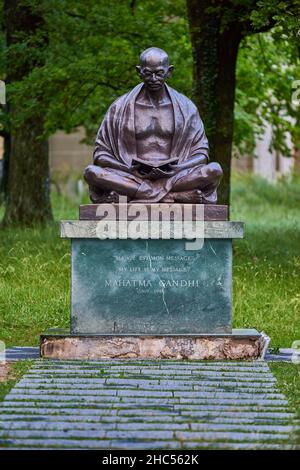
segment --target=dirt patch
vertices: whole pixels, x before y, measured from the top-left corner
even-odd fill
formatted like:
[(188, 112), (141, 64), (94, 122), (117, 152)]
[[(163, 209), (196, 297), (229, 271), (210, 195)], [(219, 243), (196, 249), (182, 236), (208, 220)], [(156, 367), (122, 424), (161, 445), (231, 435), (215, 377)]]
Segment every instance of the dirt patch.
[(0, 363), (0, 382), (3, 382), (11, 378), (11, 374), (12, 368), (10, 364), (6, 363)]

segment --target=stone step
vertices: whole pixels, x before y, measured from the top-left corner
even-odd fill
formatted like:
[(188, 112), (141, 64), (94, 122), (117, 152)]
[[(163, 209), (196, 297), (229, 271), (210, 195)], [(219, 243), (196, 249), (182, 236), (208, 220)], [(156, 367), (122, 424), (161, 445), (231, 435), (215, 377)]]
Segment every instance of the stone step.
[(41, 421), (40, 422), (34, 421), (35, 422), (22, 421), (14, 422), (0, 421), (0, 431), (23, 430), (29, 431), (33, 430), (52, 431), (59, 430), (63, 431), (68, 430), (92, 430), (96, 431), (119, 430), (123, 431), (130, 430), (165, 430), (170, 431), (175, 430), (198, 431), (226, 431), (230, 430), (249, 433), (258, 432), (262, 432), (291, 433), (295, 428), (291, 425), (266, 425), (260, 424), (246, 425), (238, 423), (233, 424), (217, 423), (169, 423), (154, 422), (148, 423), (140, 422), (126, 423), (110, 422), (103, 423), (70, 422), (53, 422), (53, 423)]
[(126, 412), (137, 415), (142, 412), (144, 416), (147, 412), (152, 415), (157, 414), (172, 414), (178, 416), (184, 412), (187, 412), (192, 415), (194, 411), (203, 412), (207, 415), (217, 410), (219, 414), (226, 413), (236, 414), (238, 417), (242, 413), (247, 414), (256, 412), (259, 416), (272, 413), (274, 416), (278, 416), (280, 413), (289, 416), (294, 416), (289, 411), (288, 406), (279, 407), (271, 405), (262, 407), (251, 405), (236, 405), (231, 403), (228, 405), (220, 404), (186, 405), (174, 404), (173, 406), (163, 405), (159, 407), (151, 405), (147, 405), (142, 407), (138, 404), (134, 404), (125, 403), (109, 406), (106, 404), (95, 404), (91, 410), (90, 404), (80, 404), (75, 408), (76, 403), (71, 402), (67, 404), (63, 403), (58, 404), (54, 402), (49, 403), (45, 403), (46, 408), (39, 406), (34, 402), (7, 402), (1, 409), (7, 412), (22, 411), (28, 414), (35, 414), (47, 410), (53, 414), (66, 413), (73, 413), (77, 411), (77, 414), (103, 415), (115, 412), (119, 414)]
[(233, 432), (215, 431), (211, 432), (189, 431), (155, 430), (127, 430), (123, 431), (119, 430), (77, 430), (73, 429), (57, 430), (51, 430), (47, 429), (39, 430), (11, 430), (7, 429), (3, 431), (0, 429), (0, 439), (4, 437), (8, 439), (13, 438), (50, 438), (58, 438), (105, 439), (115, 439), (154, 440), (177, 439), (181, 441), (190, 440), (208, 440), (215, 441), (220, 439), (227, 440), (247, 442), (252, 441), (258, 442), (267, 441), (289, 441), (289, 435), (281, 432), (274, 433), (256, 432)]
[[(221, 401), (222, 404), (232, 404), (232, 398), (218, 397), (189, 398), (175, 397), (168, 398), (162, 397), (134, 397), (126, 395), (122, 396), (90, 395), (84, 394), (81, 399), (78, 394), (74, 395), (65, 395), (61, 396), (57, 394), (17, 394), (12, 392), (7, 395), (7, 400), (11, 401), (14, 400), (16, 404), (21, 401), (45, 402), (47, 403), (54, 402), (73, 403), (79, 405), (83, 403), (87, 403), (91, 406), (98, 403), (103, 403), (120, 404), (125, 398), (127, 403), (136, 403), (140, 405), (146, 404), (156, 406), (169, 404), (173, 405), (178, 404), (187, 404), (191, 405), (196, 404), (207, 404), (218, 403)], [(250, 399), (241, 397), (234, 399), (235, 404), (256, 405), (262, 406), (264, 405), (277, 406), (286, 405), (287, 403), (285, 399), (273, 399), (261, 398), (254, 396)]]
[(38, 387), (44, 387), (46, 388), (51, 386), (56, 387), (73, 387), (75, 383), (77, 388), (99, 387), (99, 385), (107, 386), (132, 386), (141, 388), (148, 387), (164, 387), (186, 388), (190, 389), (190, 387), (207, 388), (214, 388), (231, 387), (237, 389), (251, 388), (256, 389), (273, 389), (274, 385), (274, 381), (265, 383), (249, 381), (248, 382), (230, 381), (200, 381), (196, 379), (189, 379), (189, 381), (184, 383), (180, 380), (166, 380), (160, 379), (153, 380), (137, 379), (117, 379), (119, 378), (112, 379), (108, 378), (104, 379), (74, 378), (65, 378), (55, 379), (44, 377), (46, 378), (34, 379), (22, 379), (14, 386), (18, 388), (34, 385)]
[[(213, 393), (220, 392), (250, 393), (254, 394), (258, 393), (265, 394), (273, 394), (277, 391), (272, 387), (238, 387), (227, 385), (223, 385), (219, 384), (218, 386), (212, 385), (213, 386), (205, 385), (176, 385), (143, 384), (139, 383), (133, 384), (132, 383), (126, 384), (102, 384), (102, 388), (99, 384), (76, 383), (76, 389), (81, 391), (84, 390), (98, 391), (103, 390), (134, 390), (159, 392), (161, 390), (168, 392), (180, 391), (193, 392)], [(74, 384), (70, 383), (49, 383), (49, 385), (44, 383), (33, 384), (32, 382), (20, 382), (15, 387), (16, 390), (21, 390), (25, 391), (32, 390), (33, 385), (37, 385), (38, 390), (42, 392), (45, 390), (53, 391), (58, 390), (74, 390)]]
[[(145, 373), (133, 374), (123, 372), (118, 374), (110, 373), (105, 374), (95, 371), (92, 373), (88, 371), (69, 372), (63, 373), (59, 372), (40, 371), (38, 374), (33, 372), (28, 373), (27, 378), (30, 379), (39, 379), (47, 377), (64, 378), (66, 377), (71, 378), (108, 378), (127, 378), (129, 379), (138, 378), (142, 379), (151, 377), (153, 379), (159, 379), (164, 378), (164, 380), (170, 379), (174, 380), (174, 376), (178, 380), (183, 380), (187, 381), (190, 377), (193, 380), (200, 380), (204, 379), (209, 380), (215, 380), (217, 381), (227, 379), (233, 379), (239, 381), (249, 381), (249, 374), (245, 373), (241, 374), (233, 373), (216, 372), (210, 373), (206, 371), (200, 373), (196, 375), (192, 373), (183, 375), (175, 372), (171, 375), (168, 375), (161, 371)], [(251, 376), (253, 381), (270, 382), (275, 383), (276, 381), (271, 375), (253, 374)]]
[(109, 367), (105, 366), (85, 365), (80, 364), (76, 365), (58, 365), (58, 366), (54, 365), (49, 365), (45, 367), (41, 366), (34, 366), (32, 370), (36, 371), (53, 370), (70, 371), (99, 370), (115, 372), (122, 372), (126, 371), (131, 372), (145, 372), (151, 371), (155, 372), (162, 371), (166, 373), (170, 373), (179, 372), (185, 375), (192, 373), (200, 372), (204, 371), (208, 372), (213, 371), (223, 372), (246, 373), (250, 371), (253, 373), (269, 374), (268, 368), (264, 367), (247, 367), (237, 366), (233, 367), (229, 365), (225, 365), (221, 367), (212, 365), (188, 367), (176, 366), (165, 367), (161, 366), (153, 367), (145, 367), (145, 365), (133, 366), (130, 365), (126, 366), (115, 366), (113, 365)]
[[(115, 423), (125, 423), (139, 424), (143, 423), (156, 425), (161, 423), (162, 415), (140, 416), (142, 417), (133, 416), (125, 417), (107, 414), (96, 416), (94, 414), (88, 415), (80, 415), (66, 414), (62, 413), (58, 415), (44, 414), (37, 414), (28, 413), (18, 414), (14, 412), (9, 414), (1, 414), (1, 422), (12, 422), (16, 425), (15, 421), (30, 423), (42, 422), (44, 426), (48, 423), (54, 422), (61, 423), (94, 423), (98, 424)], [(197, 419), (197, 424), (202, 424), (206, 427), (206, 424), (237, 424), (237, 426), (243, 426), (244, 424), (255, 425), (269, 425), (274, 426), (277, 430), (277, 426), (299, 426), (299, 420), (292, 420), (288, 417), (283, 418), (279, 418), (274, 414), (273, 418), (260, 418), (234, 417), (234, 414), (231, 418), (223, 417), (221, 412), (220, 416), (201, 419)], [(163, 419), (164, 423), (179, 424), (186, 424), (191, 426), (191, 421), (189, 416), (174, 415), (170, 416), (164, 415)]]
[(56, 449), (130, 449), (135, 450), (158, 449), (181, 449), (181, 443), (174, 441), (148, 441), (137, 442), (127, 441), (94, 439), (95, 440), (85, 439), (55, 439), (51, 438), (43, 439), (14, 439), (10, 438), (9, 440), (0, 440), (0, 445), (7, 445), (8, 447), (20, 449), (37, 449), (41, 448), (58, 450)]
[(266, 393), (262, 392), (244, 391), (233, 392), (224, 390), (220, 391), (216, 390), (210, 391), (195, 390), (191, 391), (181, 390), (168, 391), (160, 390), (150, 390), (124, 389), (77, 389), (76, 395), (74, 395), (74, 388), (69, 389), (51, 388), (53, 387), (44, 389), (40, 388), (36, 389), (32, 388), (16, 388), (8, 394), (11, 397), (15, 395), (16, 397), (28, 395), (36, 395), (44, 398), (44, 391), (48, 392), (45, 395), (65, 396), (91, 396), (98, 397), (102, 396), (119, 397), (147, 397), (160, 398), (164, 397), (187, 398), (222, 398), (226, 399), (231, 398), (235, 398), (239, 399), (246, 398), (252, 399), (253, 398), (271, 400), (285, 400), (285, 396), (279, 393), (269, 391)]
[(216, 443), (208, 442), (186, 442), (182, 448), (181, 443), (174, 441), (146, 441), (142, 442), (118, 440), (109, 441), (105, 440), (86, 440), (82, 441), (78, 440), (59, 440), (59, 446), (56, 439), (50, 439), (46, 441), (38, 439), (23, 439), (20, 445), (20, 440), (10, 440), (10, 447), (16, 450), (26, 449), (35, 450), (41, 449), (56, 450), (61, 448), (72, 449), (95, 449), (128, 450), (138, 450), (185, 449), (238, 450), (291, 450), (295, 449), (292, 445), (271, 443), (273, 444), (260, 443), (220, 442)]
[(196, 368), (215, 368), (219, 369), (236, 368), (243, 368), (248, 370), (261, 369), (268, 371), (268, 366), (266, 362), (262, 361), (243, 361), (236, 363), (229, 361), (225, 362), (211, 361), (200, 361), (198, 360), (185, 362), (180, 360), (168, 362), (161, 360), (142, 360), (138, 361), (130, 360), (107, 360), (83, 361), (77, 360), (71, 361), (51, 360), (44, 359), (35, 361), (33, 368), (56, 367), (90, 367), (97, 368), (97, 367), (117, 369), (132, 368), (149, 368), (169, 369), (167, 368), (175, 369), (180, 368), (186, 370)]
[(239, 371), (243, 372), (247, 371), (263, 373), (269, 373), (268, 366), (264, 364), (257, 366), (233, 365), (229, 363), (221, 366), (213, 363), (203, 364), (196, 364), (184, 365), (179, 363), (174, 366), (174, 364), (167, 365), (159, 364), (156, 366), (152, 365), (146, 368), (144, 362), (137, 365), (128, 364), (124, 365), (110, 365), (93, 363), (85, 364), (64, 364), (60, 363), (58, 364), (42, 364), (33, 366), (33, 370), (45, 370), (49, 369), (66, 370), (74, 370), (95, 369), (99, 368), (104, 369), (108, 369), (112, 371), (122, 371), (127, 370), (132, 371), (149, 370), (162, 370), (167, 372), (177, 370), (186, 372), (189, 371), (213, 370), (232, 371)]
[[(58, 374), (53, 373), (51, 374), (36, 374), (32, 375), (30, 374), (26, 375), (26, 380), (63, 380), (67, 378), (77, 380), (93, 380), (100, 379), (104, 380), (111, 379), (119, 379), (140, 380), (175, 380), (179, 383), (195, 382), (202, 383), (202, 381), (208, 381), (212, 383), (218, 383), (227, 380), (242, 384), (249, 382), (249, 375), (246, 377), (240, 377), (235, 374), (219, 376), (207, 374), (202, 377), (196, 376), (186, 376), (174, 375), (170, 376), (164, 375), (131, 374), (110, 374), (105, 376), (88, 374)], [(276, 380), (272, 377), (268, 377), (259, 375), (261, 376), (251, 376), (254, 382), (263, 384), (267, 383), (272, 385), (276, 384)]]
[(234, 360), (227, 361), (219, 360), (206, 360), (174, 359), (136, 359), (132, 358), (112, 359), (109, 358), (105, 359), (85, 360), (67, 359), (69, 360), (57, 359), (48, 359), (40, 358), (35, 361), (35, 366), (60, 365), (92, 365), (120, 366), (124, 367), (130, 365), (134, 366), (143, 365), (154, 367), (158, 367), (171, 366), (169, 365), (187, 367), (213, 365), (224, 367), (228, 365), (232, 366), (253, 367), (268, 367), (268, 364), (262, 360), (242, 360), (238, 361)]

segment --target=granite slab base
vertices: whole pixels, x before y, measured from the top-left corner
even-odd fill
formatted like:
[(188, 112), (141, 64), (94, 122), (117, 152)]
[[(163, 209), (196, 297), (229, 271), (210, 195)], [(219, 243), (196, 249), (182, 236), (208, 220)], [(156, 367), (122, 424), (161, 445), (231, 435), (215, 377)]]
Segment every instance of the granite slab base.
[(174, 335), (99, 335), (71, 334), (68, 330), (52, 329), (40, 336), (40, 353), (42, 358), (49, 359), (72, 360), (123, 359), (146, 359), (211, 360), (255, 360), (263, 358), (270, 339), (263, 333), (259, 333), (254, 329), (233, 329), (231, 334)]
[(231, 333), (231, 310), (232, 248), (232, 241), (224, 239), (205, 239), (203, 247), (199, 250), (187, 251), (185, 247), (185, 240), (105, 240), (72, 238), (71, 251), (72, 255), (71, 266), (71, 333), (76, 334), (146, 334), (150, 335), (183, 334)]

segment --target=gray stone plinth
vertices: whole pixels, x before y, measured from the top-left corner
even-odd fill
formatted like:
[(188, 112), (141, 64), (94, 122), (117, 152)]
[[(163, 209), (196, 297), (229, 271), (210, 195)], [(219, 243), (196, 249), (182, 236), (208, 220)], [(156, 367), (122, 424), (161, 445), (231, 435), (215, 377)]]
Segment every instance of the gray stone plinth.
[(185, 359), (194, 360), (198, 359), (205, 360), (211, 359), (216, 360), (230, 359), (234, 360), (245, 359), (257, 359), (263, 356), (268, 339), (263, 333), (259, 333), (255, 330), (235, 330), (229, 335), (179, 335), (149, 336), (127, 335), (71, 335), (68, 331), (60, 330), (50, 330), (41, 336), (41, 357), (55, 359), (93, 360), (106, 358), (147, 359)]
[[(137, 237), (142, 239), (179, 238), (189, 239), (196, 238), (217, 238), (226, 239), (243, 238), (244, 234), (244, 225), (242, 222), (220, 221), (189, 221), (182, 222), (178, 221), (171, 222), (167, 221), (151, 221), (151, 230), (150, 230), (149, 221), (139, 221), (139, 229), (138, 236), (135, 230), (133, 235), (131, 234), (133, 230), (133, 222), (122, 220), (115, 224), (109, 219), (106, 223), (95, 220), (66, 220), (61, 222), (61, 238), (79, 238), (136, 239)], [(166, 224), (169, 224), (168, 234), (164, 236), (166, 228)]]
[(202, 249), (188, 251), (184, 240), (120, 240), (72, 239), (71, 333), (126, 334), (191, 334), (214, 333), (231, 333), (231, 267), (232, 241), (227, 239), (205, 239)]

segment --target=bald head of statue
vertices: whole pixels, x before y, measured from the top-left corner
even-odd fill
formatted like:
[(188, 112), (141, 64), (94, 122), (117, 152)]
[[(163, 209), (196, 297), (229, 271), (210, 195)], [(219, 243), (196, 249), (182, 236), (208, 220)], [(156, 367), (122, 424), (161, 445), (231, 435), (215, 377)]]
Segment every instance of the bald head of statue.
[(168, 54), (164, 50), (155, 47), (151, 47), (143, 51), (140, 56), (140, 65), (136, 66), (139, 75), (143, 81), (147, 89), (154, 92), (160, 90), (164, 85), (165, 80), (170, 77), (173, 67), (169, 65), (169, 61)]

